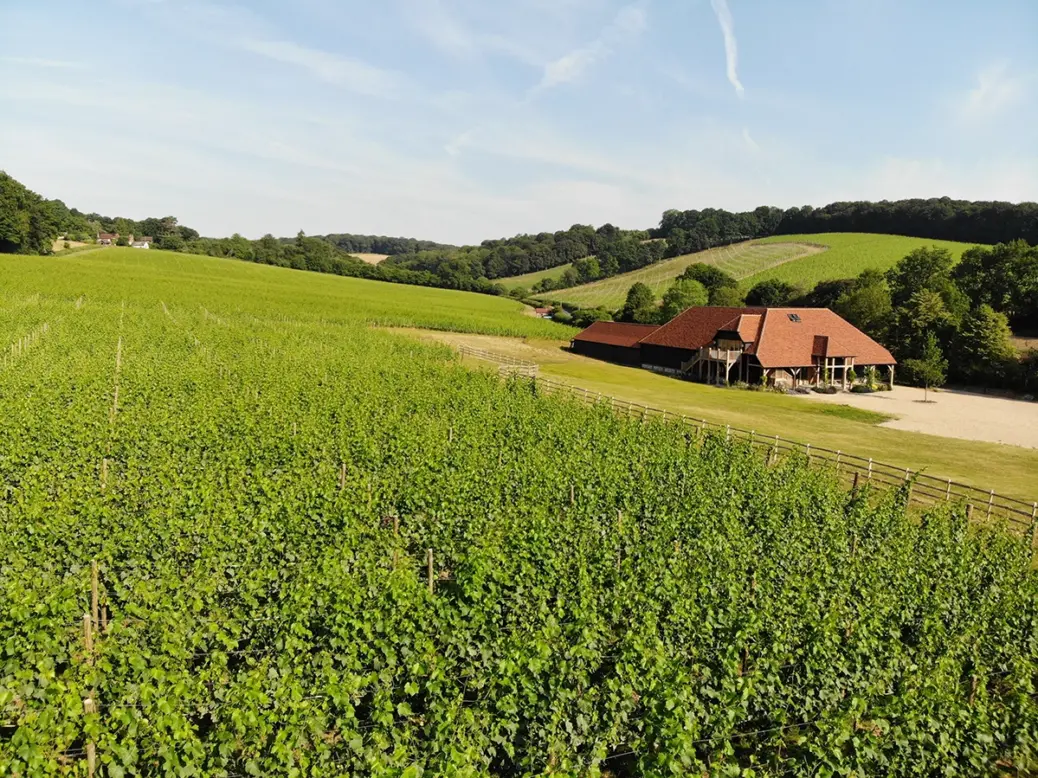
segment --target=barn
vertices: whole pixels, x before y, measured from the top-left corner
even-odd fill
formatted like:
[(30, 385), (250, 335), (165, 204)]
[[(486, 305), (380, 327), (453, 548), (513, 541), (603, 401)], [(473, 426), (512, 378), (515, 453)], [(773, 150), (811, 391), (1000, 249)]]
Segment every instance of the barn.
[(716, 384), (765, 382), (772, 385), (794, 388), (800, 385), (838, 384), (848, 389), (852, 370), (861, 375), (872, 367), (893, 385), (896, 361), (888, 350), (829, 309), (820, 308), (692, 307), (662, 326), (609, 323), (599, 322), (572, 340), (573, 351), (627, 365), (638, 364), (649, 370)]
[(641, 350), (638, 343), (645, 337), (658, 329), (657, 325), (632, 324), (615, 322), (596, 322), (571, 340), (571, 351), (590, 357), (620, 364), (638, 366), (642, 364)]

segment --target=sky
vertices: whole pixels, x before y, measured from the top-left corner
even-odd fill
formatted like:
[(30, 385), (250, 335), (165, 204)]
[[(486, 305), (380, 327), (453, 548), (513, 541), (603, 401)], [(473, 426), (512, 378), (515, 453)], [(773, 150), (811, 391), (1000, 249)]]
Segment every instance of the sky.
[(171, 215), (206, 235), (383, 234), (459, 243), (608, 222), (624, 228), (654, 227), (665, 209), (817, 206), (839, 200), (945, 196), (975, 200), (1038, 201), (1038, 2), (1029, 0), (403, 0), (0, 0), (0, 167), (39, 193), (85, 211), (136, 218)]

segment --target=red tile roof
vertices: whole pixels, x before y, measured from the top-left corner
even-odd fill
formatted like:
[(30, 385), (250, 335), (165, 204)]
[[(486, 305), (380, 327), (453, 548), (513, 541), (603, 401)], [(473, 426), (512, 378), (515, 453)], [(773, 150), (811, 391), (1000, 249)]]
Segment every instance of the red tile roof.
[(634, 347), (646, 336), (658, 329), (657, 325), (636, 324), (600, 321), (596, 322), (573, 338), (573, 340), (625, 347)]
[(713, 342), (718, 331), (730, 324), (737, 328), (736, 320), (743, 315), (762, 314), (768, 309), (761, 308), (704, 307), (695, 307), (687, 310), (642, 340), (646, 344), (694, 350)]
[[(813, 356), (826, 357), (853, 357), (857, 365), (891, 365), (897, 362), (888, 350), (829, 309), (821, 308), (773, 308), (767, 310), (755, 355), (765, 368), (811, 366)], [(790, 315), (798, 316), (799, 321), (791, 320)]]
[(641, 343), (691, 350), (695, 350), (713, 342), (719, 331), (737, 332), (743, 341), (750, 344), (746, 353), (754, 354), (764, 368), (812, 366), (813, 357), (853, 357), (858, 365), (888, 365), (897, 363), (888, 350), (830, 310), (822, 308), (756, 308), (696, 307), (688, 310), (642, 339)]

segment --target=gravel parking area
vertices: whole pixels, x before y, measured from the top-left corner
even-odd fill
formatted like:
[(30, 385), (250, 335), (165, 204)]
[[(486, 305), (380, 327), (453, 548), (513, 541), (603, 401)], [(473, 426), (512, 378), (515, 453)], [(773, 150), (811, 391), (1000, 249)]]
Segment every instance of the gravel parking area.
[(841, 393), (830, 395), (814, 393), (802, 396), (806, 402), (829, 402), (886, 413), (899, 417), (880, 426), (941, 436), (1038, 448), (1038, 403), (971, 393), (948, 389), (929, 392), (929, 402), (924, 402), (924, 389), (896, 386), (892, 392), (879, 392), (872, 394)]

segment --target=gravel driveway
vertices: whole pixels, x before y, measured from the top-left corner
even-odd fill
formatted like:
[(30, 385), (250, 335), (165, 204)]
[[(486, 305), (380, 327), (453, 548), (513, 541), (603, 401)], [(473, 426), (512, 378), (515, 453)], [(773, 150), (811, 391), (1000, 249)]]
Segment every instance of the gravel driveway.
[(923, 402), (925, 392), (921, 389), (896, 386), (892, 392), (879, 392), (872, 394), (841, 393), (830, 395), (814, 393), (802, 396), (806, 402), (831, 402), (893, 415), (899, 417), (880, 426), (941, 436), (1038, 448), (1038, 403), (971, 393), (949, 389), (929, 392), (929, 402)]

